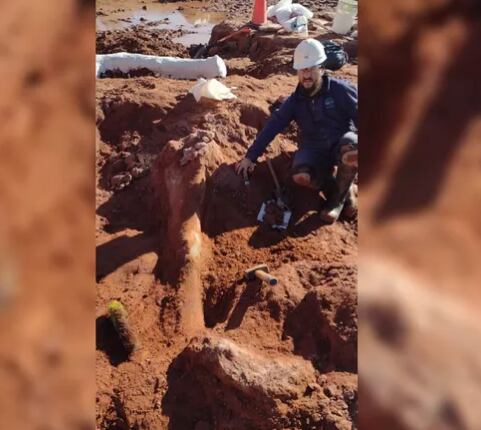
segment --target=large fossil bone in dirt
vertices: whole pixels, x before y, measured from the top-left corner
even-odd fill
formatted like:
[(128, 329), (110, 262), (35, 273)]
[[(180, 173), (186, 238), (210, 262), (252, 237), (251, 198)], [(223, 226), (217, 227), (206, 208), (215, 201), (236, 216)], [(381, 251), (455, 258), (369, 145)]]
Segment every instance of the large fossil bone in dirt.
[(236, 345), (233, 341), (213, 336), (194, 338), (173, 364), (170, 370), (169, 390), (164, 400), (164, 410), (171, 418), (172, 428), (194, 428), (196, 422), (207, 417), (218, 424), (216, 428), (229, 429), (278, 429), (297, 428), (345, 430), (352, 429), (352, 423), (348, 411), (351, 402), (355, 401), (356, 375), (342, 374), (332, 374), (328, 377), (337, 378), (339, 392), (329, 399), (322, 387), (326, 381), (318, 379), (310, 362), (296, 357), (267, 357), (243, 347)]
[(136, 54), (122, 52), (120, 53), (96, 55), (96, 76), (97, 78), (107, 71), (119, 70), (122, 74), (141, 69), (147, 69), (159, 75), (176, 79), (197, 79), (202, 77), (209, 79), (220, 77), (225, 78), (227, 74), (226, 66), (222, 58), (216, 55), (205, 59), (185, 59), (170, 57), (162, 57), (150, 55)]
[(220, 165), (219, 158), (223, 155), (218, 153), (217, 144), (211, 142), (202, 148), (202, 153), (183, 164), (186, 148), (195, 148), (197, 138), (204, 144), (203, 138), (208, 137), (208, 133), (197, 132), (179, 141), (169, 141), (162, 150), (153, 167), (152, 174), (152, 182), (155, 192), (155, 200), (159, 206), (159, 212), (164, 220), (163, 229), (163, 271), (162, 275), (169, 284), (176, 286), (176, 297), (180, 318), (180, 328), (184, 333), (191, 335), (203, 327), (201, 270), (209, 252), (208, 244), (204, 243), (202, 231), (200, 214), (204, 203), (206, 180), (208, 169), (206, 165)]
[(450, 297), (430, 286), (428, 281), (414, 277), (402, 267), (388, 262), (383, 258), (366, 257), (361, 261), (359, 284), (360, 341), (359, 358), (361, 385), (363, 396), (360, 411), (360, 427), (374, 429), (422, 430), (427, 429), (450, 430), (473, 430), (481, 428), (481, 414), (474, 401), (481, 398), (481, 363), (479, 356), (481, 341), (481, 331), (475, 318), (468, 307), (456, 302), (456, 297)]
[(309, 383), (315, 381), (314, 370), (309, 362), (296, 358), (268, 359), (252, 351), (245, 349), (226, 339), (211, 337), (206, 337), (199, 341), (194, 340), (186, 350), (195, 356), (196, 365), (204, 366), (212, 371), (217, 377), (225, 382), (229, 382), (235, 385), (244, 392), (254, 391), (269, 397), (280, 398), (285, 400), (298, 398), (302, 396)]

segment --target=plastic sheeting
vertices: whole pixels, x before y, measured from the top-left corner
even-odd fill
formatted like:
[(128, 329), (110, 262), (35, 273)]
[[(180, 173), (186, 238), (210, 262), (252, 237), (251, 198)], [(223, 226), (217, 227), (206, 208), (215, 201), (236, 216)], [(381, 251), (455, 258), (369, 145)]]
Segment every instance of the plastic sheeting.
[(202, 78), (200, 78), (195, 85), (190, 91), (194, 96), (197, 102), (203, 97), (214, 100), (226, 100), (238, 98), (231, 92), (231, 89), (215, 79), (211, 79), (207, 80)]
[(96, 55), (96, 76), (99, 77), (104, 73), (110, 70), (118, 70), (123, 73), (128, 73), (135, 70), (142, 69), (147, 69), (158, 75), (178, 79), (197, 79), (201, 77), (209, 79), (218, 77), (225, 78), (227, 74), (225, 62), (218, 55), (204, 59), (185, 59), (170, 57), (162, 57), (150, 55), (123, 53), (115, 53), (113, 54)]

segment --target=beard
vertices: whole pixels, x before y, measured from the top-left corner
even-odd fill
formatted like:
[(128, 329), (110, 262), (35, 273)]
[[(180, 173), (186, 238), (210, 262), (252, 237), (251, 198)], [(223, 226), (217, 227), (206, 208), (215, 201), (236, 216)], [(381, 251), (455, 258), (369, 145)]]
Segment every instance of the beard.
[(320, 89), (322, 85), (322, 79), (317, 80), (319, 81), (315, 81), (312, 79), (301, 80), (300, 86), (303, 94), (310, 97), (314, 96)]

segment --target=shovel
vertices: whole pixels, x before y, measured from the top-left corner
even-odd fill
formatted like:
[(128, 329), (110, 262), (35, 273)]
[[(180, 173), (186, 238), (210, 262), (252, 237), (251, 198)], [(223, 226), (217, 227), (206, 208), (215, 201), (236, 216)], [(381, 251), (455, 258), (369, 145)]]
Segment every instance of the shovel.
[(282, 221), (279, 223), (272, 224), (272, 228), (277, 229), (283, 230), (287, 229), (292, 213), (287, 203), (287, 198), (283, 195), (281, 187), (271, 161), (270, 159), (267, 159), (267, 163), (275, 184), (275, 192), (276, 200), (269, 200), (263, 203), (259, 212), (257, 219), (260, 222), (264, 222), (266, 217), (268, 207), (273, 204), (276, 204), (278, 208), (282, 211)]

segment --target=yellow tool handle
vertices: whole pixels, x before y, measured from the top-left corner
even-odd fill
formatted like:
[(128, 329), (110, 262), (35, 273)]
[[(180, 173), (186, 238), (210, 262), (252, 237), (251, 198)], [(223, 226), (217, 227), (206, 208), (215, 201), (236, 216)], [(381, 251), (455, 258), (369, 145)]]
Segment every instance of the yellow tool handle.
[(259, 279), (267, 283), (272, 286), (277, 284), (277, 282), (278, 282), (276, 278), (262, 270), (256, 270), (255, 272), (255, 276)]

